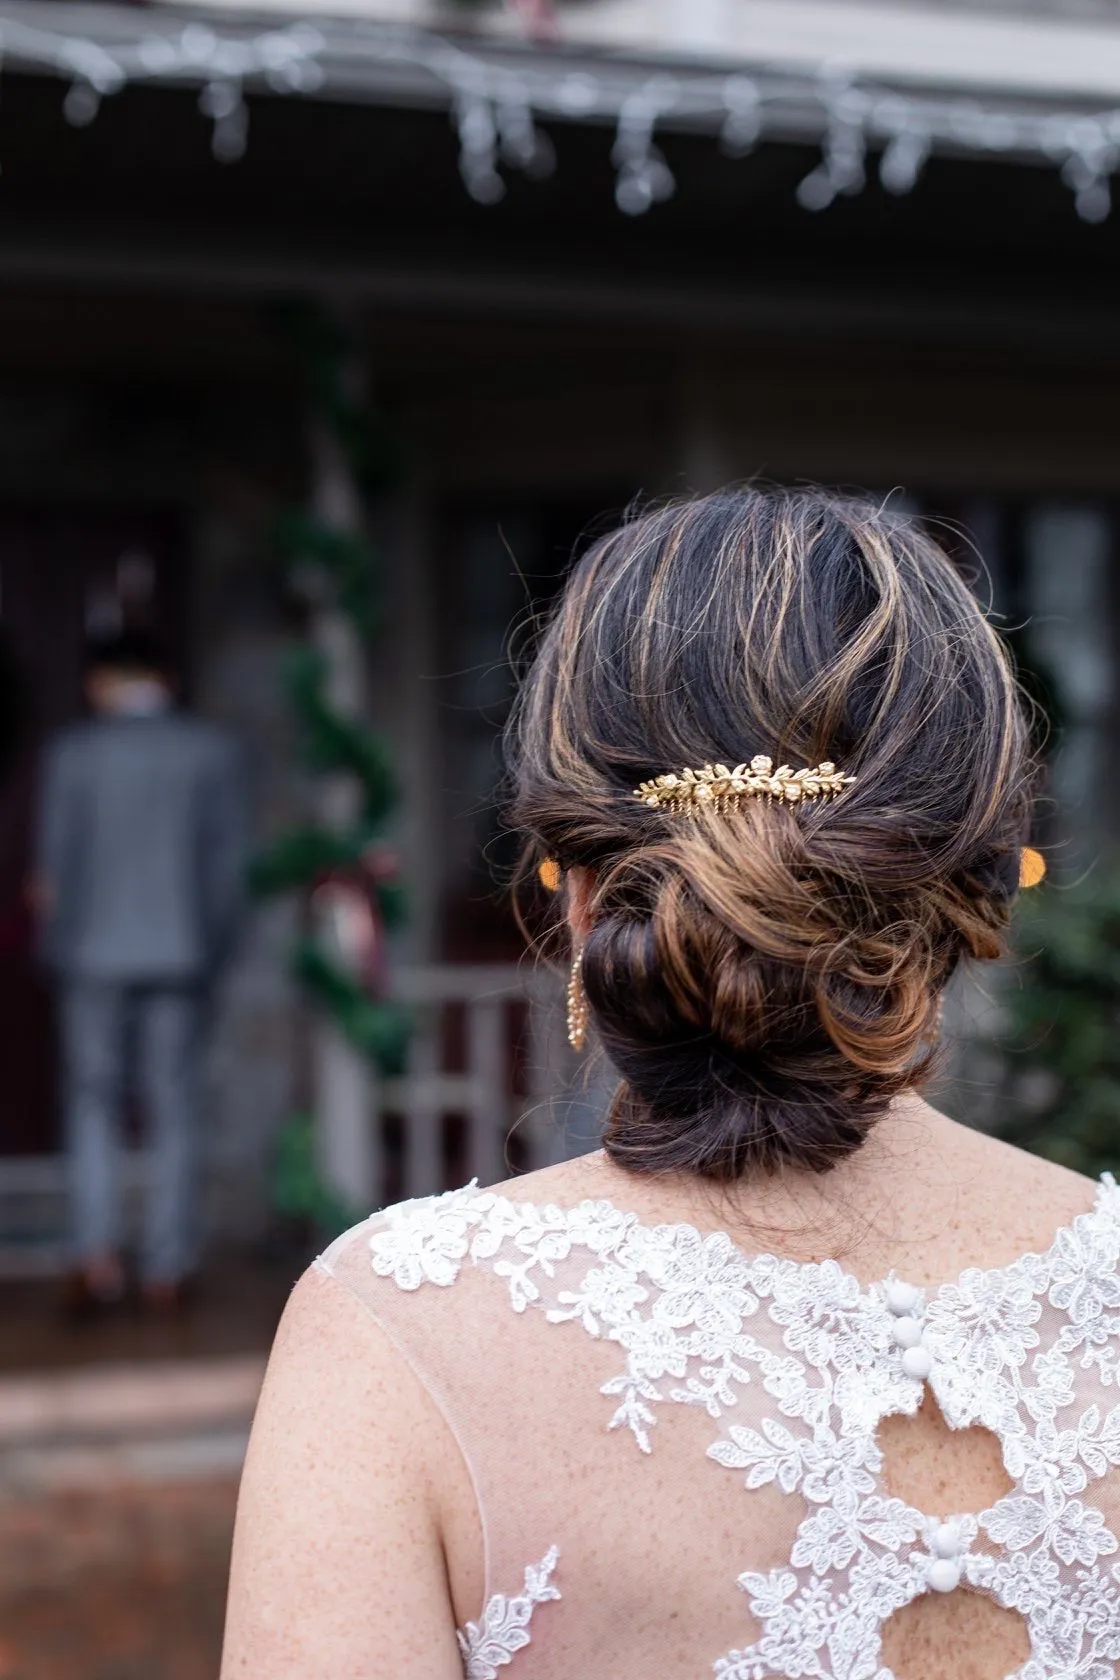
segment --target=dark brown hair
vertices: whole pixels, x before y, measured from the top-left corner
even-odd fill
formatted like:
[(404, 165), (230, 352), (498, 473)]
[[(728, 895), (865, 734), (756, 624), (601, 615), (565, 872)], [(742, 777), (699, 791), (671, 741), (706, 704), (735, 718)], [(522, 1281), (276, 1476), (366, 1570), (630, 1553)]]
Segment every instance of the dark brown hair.
[[(730, 490), (641, 514), (598, 542), (575, 566), (522, 690), (509, 735), (514, 821), (529, 834), (529, 862), (546, 854), (596, 870), (582, 975), (594, 1025), (620, 1077), (605, 1146), (619, 1164), (637, 1170), (681, 1169), (725, 1180), (787, 1163), (822, 1171), (856, 1148), (892, 1098), (927, 1074), (940, 993), (963, 956), (997, 957), (1017, 885), (1018, 853), (1029, 817), (1028, 731), (1008, 657), (963, 579), (918, 525), (874, 505), (815, 492)], [(685, 816), (647, 807), (633, 796), (640, 780), (715, 761), (734, 767), (759, 753), (797, 768), (830, 760), (857, 780), (838, 797), (790, 805), (747, 799), (737, 809)]]

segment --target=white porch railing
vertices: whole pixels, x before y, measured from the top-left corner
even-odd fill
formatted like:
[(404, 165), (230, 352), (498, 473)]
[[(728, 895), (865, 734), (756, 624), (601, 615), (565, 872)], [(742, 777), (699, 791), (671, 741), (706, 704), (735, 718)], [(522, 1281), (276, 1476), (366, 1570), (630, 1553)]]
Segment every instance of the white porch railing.
[[(444, 1187), (457, 1168), (487, 1184), (510, 1175), (511, 1166), (530, 1171), (573, 1153), (573, 1111), (581, 1106), (573, 1088), (578, 1066), (566, 1042), (562, 987), (555, 973), (525, 965), (447, 965), (406, 970), (394, 977), (394, 994), (413, 1012), (414, 1034), (406, 1074), (382, 1083), (375, 1093), (382, 1115), (399, 1117), (403, 1131), (402, 1194), (422, 1196)], [(454, 1116), (463, 1130), (453, 1149), (446, 1135), (446, 1122)], [(384, 1175), (386, 1164), (383, 1154), (377, 1168)]]
[[(567, 1046), (562, 980), (553, 971), (526, 965), (437, 965), (397, 970), (392, 994), (413, 1013), (414, 1029), (407, 1070), (401, 1077), (382, 1081), (370, 1076), (368, 1123), (372, 1140), (372, 1184), (352, 1186), (353, 1205), (376, 1207), (391, 1197), (426, 1195), (475, 1177), (484, 1185), (594, 1148), (607, 1089), (601, 1074), (584, 1081), (580, 1063)], [(0, 1159), (0, 1275), (56, 1274), (66, 1263), (63, 1159), (60, 1155)], [(126, 1187), (131, 1198), (144, 1188), (149, 1167), (145, 1151), (136, 1149), (125, 1157)], [(212, 1182), (221, 1176), (221, 1161), (209, 1163)]]

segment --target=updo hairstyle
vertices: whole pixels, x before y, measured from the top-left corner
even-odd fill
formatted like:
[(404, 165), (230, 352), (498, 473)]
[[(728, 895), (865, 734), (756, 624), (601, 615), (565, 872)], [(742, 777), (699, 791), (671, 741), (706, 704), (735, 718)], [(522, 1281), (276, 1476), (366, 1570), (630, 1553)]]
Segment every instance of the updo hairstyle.
[[(507, 742), (513, 785), (512, 820), (528, 834), (527, 869), (546, 856), (595, 871), (581, 971), (594, 1029), (621, 1079), (604, 1143), (611, 1158), (632, 1171), (680, 1170), (724, 1181), (789, 1165), (823, 1172), (857, 1148), (893, 1098), (928, 1075), (941, 993), (963, 957), (997, 958), (1017, 887), (1019, 850), (1029, 821), (1028, 728), (1008, 658), (968, 587), (946, 557), (914, 522), (871, 504), (812, 492), (748, 489), (726, 491), (641, 514), (595, 544), (575, 566), (521, 691)], [(633, 793), (641, 781), (686, 767), (742, 764), (761, 754), (798, 769), (830, 761), (857, 780), (840, 795), (792, 804), (745, 798), (737, 808), (682, 814), (646, 806)]]

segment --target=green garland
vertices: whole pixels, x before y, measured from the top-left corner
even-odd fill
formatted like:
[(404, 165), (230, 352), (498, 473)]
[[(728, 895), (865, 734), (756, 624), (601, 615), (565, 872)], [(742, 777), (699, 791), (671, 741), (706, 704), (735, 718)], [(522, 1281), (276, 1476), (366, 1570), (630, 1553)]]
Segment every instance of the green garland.
[[(348, 773), (358, 781), (361, 797), (360, 812), (353, 826), (344, 832), (312, 823), (278, 836), (251, 865), (251, 886), (259, 896), (308, 892), (330, 872), (358, 871), (396, 806), (399, 792), (386, 744), (360, 722), (337, 711), (327, 696), (327, 662), (307, 635), (288, 660), (284, 676), (289, 702), (299, 723), (305, 761), (311, 769), (324, 774)], [(280, 311), (275, 320), (300, 361), (309, 405), (334, 432), (355, 481), (366, 499), (383, 493), (397, 478), (398, 460), (381, 417), (348, 393), (342, 371), (351, 348), (339, 326), (321, 311), (304, 309)], [(379, 568), (375, 551), (363, 537), (333, 529), (306, 508), (286, 509), (275, 522), (275, 545), (283, 577), (293, 597), (310, 568), (314, 571), (316, 596), (347, 616), (367, 647), (376, 631)], [(292, 969), (307, 992), (383, 1076), (401, 1072), (408, 1048), (409, 1018), (397, 1005), (374, 997), (311, 937), (301, 937), (293, 953)], [(407, 914), (406, 896), (400, 881), (377, 879), (373, 888), (385, 929), (399, 927)]]
[(346, 1205), (323, 1185), (317, 1166), (314, 1119), (311, 1115), (300, 1113), (290, 1117), (278, 1138), (272, 1181), (274, 1206), (279, 1214), (301, 1226), (309, 1224), (318, 1232), (330, 1236), (339, 1234), (355, 1222), (363, 1211)]

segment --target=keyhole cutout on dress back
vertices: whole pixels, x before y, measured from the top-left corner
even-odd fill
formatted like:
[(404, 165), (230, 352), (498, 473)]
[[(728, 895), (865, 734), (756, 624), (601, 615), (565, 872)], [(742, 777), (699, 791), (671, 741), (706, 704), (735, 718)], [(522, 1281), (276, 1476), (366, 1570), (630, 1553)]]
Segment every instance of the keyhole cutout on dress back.
[(887, 1493), (930, 1515), (946, 1517), (961, 1512), (979, 1513), (1013, 1490), (1014, 1484), (1004, 1466), (1000, 1442), (994, 1434), (979, 1426), (961, 1430), (951, 1430), (928, 1387), (922, 1405), (913, 1418), (900, 1413), (884, 1419), (876, 1434), (884, 1458), (883, 1479)]
[[(897, 1680), (942, 1680), (950, 1672), (955, 1680), (1002, 1680), (1028, 1660), (1031, 1646), (1023, 1617), (964, 1586), (948, 1594), (928, 1593), (895, 1613), (883, 1627), (882, 1662)], [(952, 1431), (929, 1390), (916, 1416), (895, 1415), (882, 1421), (877, 1437), (884, 1456), (883, 1480), (888, 1493), (932, 1516), (947, 1517), (963, 1512), (980, 1513), (1013, 1489), (996, 1435), (980, 1427)]]
[(881, 1662), (897, 1680), (974, 1680), (1004, 1680), (1028, 1661), (1031, 1651), (1026, 1623), (1021, 1615), (967, 1588), (962, 1588), (949, 1595), (926, 1594), (897, 1611), (882, 1628)]

